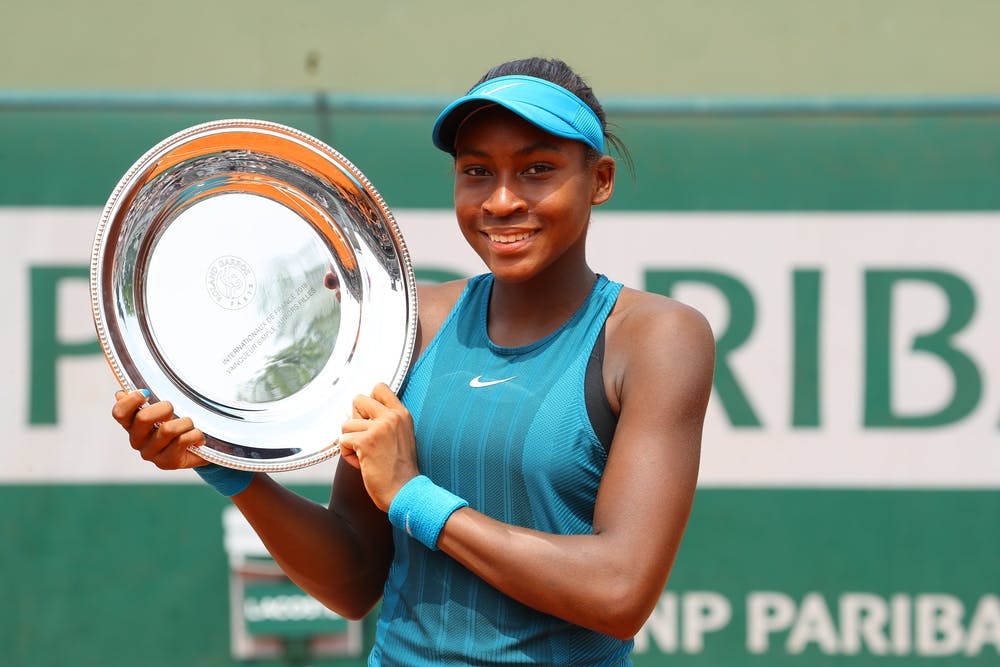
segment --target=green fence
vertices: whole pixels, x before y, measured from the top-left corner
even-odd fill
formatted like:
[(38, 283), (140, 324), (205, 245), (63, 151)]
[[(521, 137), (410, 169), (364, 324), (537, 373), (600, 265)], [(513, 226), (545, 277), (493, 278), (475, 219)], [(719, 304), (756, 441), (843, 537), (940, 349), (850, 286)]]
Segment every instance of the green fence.
[[(607, 103), (609, 115), (633, 154), (636, 178), (621, 177), (611, 207), (635, 210), (994, 210), (1000, 208), (1000, 102), (999, 98), (959, 100), (842, 100), (728, 101), (612, 100)], [(220, 118), (251, 117), (292, 125), (329, 143), (355, 162), (381, 191), (392, 208), (439, 208), (450, 206), (449, 160), (430, 145), (429, 132), (436, 113), (447, 101), (442, 99), (340, 98), (332, 96), (196, 96), (186, 97), (18, 95), (0, 93), (0, 174), (0, 206), (102, 205), (120, 176), (143, 153), (162, 138), (191, 125)]]

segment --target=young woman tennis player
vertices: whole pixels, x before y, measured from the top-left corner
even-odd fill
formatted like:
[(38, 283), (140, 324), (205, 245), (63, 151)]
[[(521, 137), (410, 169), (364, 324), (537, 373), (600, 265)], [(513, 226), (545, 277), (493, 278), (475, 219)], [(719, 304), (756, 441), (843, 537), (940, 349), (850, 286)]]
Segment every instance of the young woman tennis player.
[(624, 287), (588, 266), (586, 244), (592, 209), (612, 197), (616, 171), (604, 111), (588, 85), (560, 60), (529, 59), (502, 64), (442, 112), (433, 129), (434, 145), (454, 156), (454, 201), (459, 230), (489, 270), (473, 279), (421, 287), (417, 355), (398, 397), (384, 384), (354, 401), (353, 417), (344, 424), (341, 455), (328, 507), (317, 505), (294, 494), (267, 476), (208, 465), (188, 449), (204, 438), (188, 418), (175, 418), (169, 401), (146, 406), (141, 393), (119, 394), (112, 415), (128, 431), (132, 447), (162, 468), (193, 467), (241, 509), (283, 570), (305, 591), (347, 617), (361, 617), (382, 600), (371, 665), (628, 665), (632, 639), (661, 596), (682, 537), (695, 493), (703, 422), (714, 368), (714, 340), (701, 314), (669, 298)]

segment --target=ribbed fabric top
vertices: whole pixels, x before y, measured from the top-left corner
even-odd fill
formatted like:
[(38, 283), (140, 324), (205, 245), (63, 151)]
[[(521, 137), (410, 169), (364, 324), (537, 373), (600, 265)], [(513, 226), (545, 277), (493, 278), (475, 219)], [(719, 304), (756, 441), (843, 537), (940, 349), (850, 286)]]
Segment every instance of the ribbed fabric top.
[[(584, 390), (587, 363), (595, 342), (622, 286), (599, 276), (586, 302), (558, 331), (534, 343), (517, 349), (498, 346), (488, 339), (486, 321), (493, 276), (487, 273), (471, 280), (438, 334), (412, 368), (401, 396), (415, 421), (419, 467), (432, 481), (466, 499), (472, 508), (503, 522), (558, 534), (589, 534), (592, 530), (593, 507), (608, 453), (596, 436), (587, 413)], [(500, 593), (441, 552), (432, 552), (399, 530), (394, 531), (395, 555), (387, 583), (370, 665), (498, 665), (502, 664), (627, 665), (632, 643), (587, 630), (532, 609)]]

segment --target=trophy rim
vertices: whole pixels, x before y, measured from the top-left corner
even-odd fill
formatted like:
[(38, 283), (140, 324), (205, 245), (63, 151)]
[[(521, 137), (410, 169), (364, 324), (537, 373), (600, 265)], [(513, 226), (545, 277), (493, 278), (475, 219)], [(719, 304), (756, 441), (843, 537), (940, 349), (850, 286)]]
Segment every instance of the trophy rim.
[[(115, 318), (106, 313), (114, 305), (106, 303), (107, 278), (103, 275), (109, 251), (109, 232), (133, 204), (137, 191), (164, 170), (163, 161), (191, 142), (210, 135), (233, 133), (262, 134), (279, 141), (274, 152), (280, 160), (282, 142), (294, 143), (296, 151), (304, 148), (350, 176), (378, 213), (378, 221), (391, 242), (394, 259), (393, 268), (398, 270), (402, 285), (404, 331), (388, 355), (399, 354), (392, 376), (371, 382), (383, 381), (395, 392), (402, 386), (414, 354), (417, 326), (417, 289), (409, 252), (396, 220), (382, 196), (362, 171), (340, 152), (312, 135), (287, 125), (271, 121), (246, 118), (230, 118), (197, 124), (170, 135), (153, 146), (131, 165), (113, 189), (103, 209), (96, 233), (91, 255), (90, 274), (91, 309), (98, 340), (105, 359), (118, 384), (126, 391), (147, 387), (158, 401), (164, 390), (169, 394), (172, 387), (148, 387), (147, 379), (124, 358), (128, 345), (115, 342)], [(253, 457), (234, 453), (229, 446), (235, 444), (215, 435), (211, 425), (201, 426), (196, 419), (194, 425), (205, 433), (207, 444), (189, 448), (208, 462), (243, 470), (266, 472), (279, 472), (307, 467), (339, 455), (340, 423), (326, 442), (307, 443), (305, 450), (283, 456), (275, 454), (273, 458), (260, 458), (260, 449), (254, 449)], [(272, 451), (292, 451), (277, 447)], [(169, 395), (163, 395), (165, 400), (174, 400)], [(203, 407), (195, 402), (196, 412)]]

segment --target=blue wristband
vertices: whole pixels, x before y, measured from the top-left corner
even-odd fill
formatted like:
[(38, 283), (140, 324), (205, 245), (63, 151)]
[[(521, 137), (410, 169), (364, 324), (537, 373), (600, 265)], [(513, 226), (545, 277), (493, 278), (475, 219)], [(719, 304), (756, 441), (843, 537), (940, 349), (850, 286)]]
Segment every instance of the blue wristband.
[(397, 528), (404, 531), (432, 550), (437, 550), (438, 537), (450, 515), (459, 508), (467, 506), (468, 502), (435, 484), (427, 476), (420, 475), (412, 479), (401, 488), (391, 503), (389, 510), (389, 520)]
[(225, 497), (231, 497), (247, 489), (255, 474), (253, 471), (239, 470), (225, 467), (212, 463), (194, 468), (195, 472), (208, 484)]

